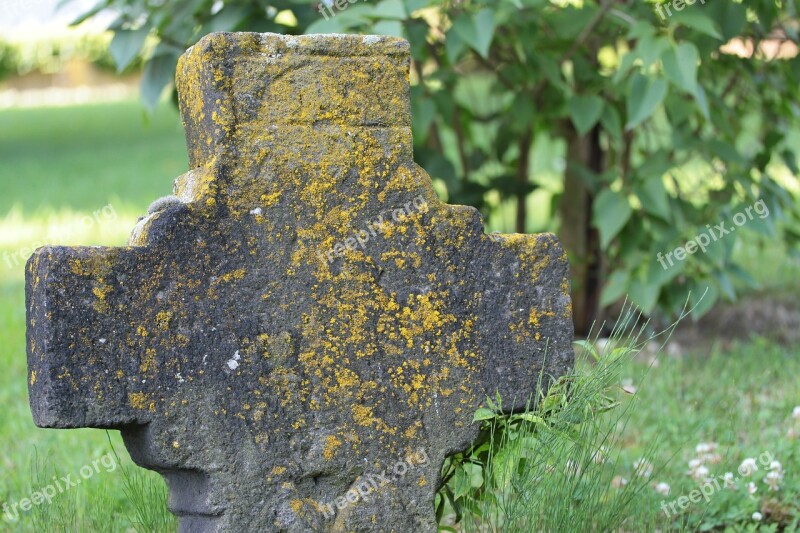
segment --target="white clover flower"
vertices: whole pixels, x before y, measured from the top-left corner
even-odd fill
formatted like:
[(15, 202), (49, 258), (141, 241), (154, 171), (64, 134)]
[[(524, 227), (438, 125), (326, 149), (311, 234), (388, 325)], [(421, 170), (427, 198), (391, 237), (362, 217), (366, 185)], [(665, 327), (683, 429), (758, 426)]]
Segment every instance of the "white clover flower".
[(708, 482), (709, 480), (709, 476), (710, 472), (708, 468), (702, 465), (692, 472), (692, 478), (697, 481)]
[(628, 484), (628, 480), (620, 476), (616, 476), (611, 480), (611, 486), (614, 488), (618, 488), (616, 489), (622, 488)]
[(693, 459), (689, 461), (689, 467), (691, 471), (693, 471), (703, 464), (703, 461), (700, 459)]
[(759, 512), (754, 512), (752, 515), (752, 519), (756, 521), (761, 521), (763, 517), (761, 513)]
[(643, 458), (641, 458), (634, 462), (634, 474), (640, 476), (648, 478), (652, 475), (653, 466), (650, 462)]
[(711, 454), (706, 454), (702, 456), (704, 463), (717, 464), (721, 463), (722, 462), (722, 458), (719, 454), (715, 453), (709, 453)]
[(749, 482), (747, 486), (747, 491), (749, 495), (751, 495), (755, 494), (757, 490), (757, 486), (753, 482)]
[(792, 418), (796, 420), (800, 420), (800, 406), (795, 406), (792, 413)]
[(724, 474), (723, 478), (725, 486), (734, 490), (736, 490), (736, 488), (734, 476), (732, 472), (728, 472)]
[(783, 479), (783, 475), (778, 472), (771, 471), (764, 477), (764, 481), (769, 487), (769, 491), (775, 491), (780, 490), (780, 485)]
[(710, 442), (706, 443), (701, 441), (696, 447), (696, 453), (699, 455), (710, 454), (714, 452), (717, 448), (718, 444), (714, 442)]
[(655, 487), (655, 491), (661, 495), (664, 496), (669, 496), (671, 490), (670, 485), (664, 482), (659, 482)]
[(738, 469), (738, 472), (743, 476), (749, 476), (758, 471), (758, 467), (754, 458), (746, 458), (741, 464)]
[(782, 474), (782, 466), (780, 462), (775, 460), (770, 463), (769, 468), (770, 471), (775, 472)]

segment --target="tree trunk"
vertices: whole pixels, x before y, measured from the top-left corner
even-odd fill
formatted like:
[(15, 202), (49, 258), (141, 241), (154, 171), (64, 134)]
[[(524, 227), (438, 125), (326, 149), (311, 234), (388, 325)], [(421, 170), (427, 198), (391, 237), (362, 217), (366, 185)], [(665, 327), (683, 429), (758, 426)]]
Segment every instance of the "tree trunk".
[(594, 193), (586, 184), (581, 175), (581, 168), (600, 175), (603, 171), (603, 153), (600, 144), (600, 128), (596, 127), (586, 135), (580, 137), (570, 122), (566, 126), (567, 156), (564, 193), (559, 206), (561, 221), (559, 237), (569, 255), (573, 305), (573, 319), (577, 336), (588, 334), (599, 313), (600, 292), (602, 288), (603, 259), (598, 230), (592, 227), (592, 209)]

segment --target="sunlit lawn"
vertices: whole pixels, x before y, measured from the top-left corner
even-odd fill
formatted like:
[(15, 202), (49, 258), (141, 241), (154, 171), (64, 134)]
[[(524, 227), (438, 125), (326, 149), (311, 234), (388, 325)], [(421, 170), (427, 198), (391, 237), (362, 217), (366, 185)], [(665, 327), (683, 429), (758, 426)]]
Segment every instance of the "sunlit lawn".
[[(138, 102), (97, 106), (0, 112), (0, 366), (0, 404), (4, 407), (0, 422), (0, 504), (18, 502), (52, 482), (52, 475), (77, 477), (81, 468), (111, 451), (105, 432), (95, 430), (58, 431), (37, 429), (33, 424), (27, 402), (23, 276), (24, 263), (34, 247), (43, 244), (123, 245), (131, 228), (153, 199), (171, 192), (172, 179), (187, 169), (184, 141), (177, 113), (167, 105), (146, 123)], [(38, 505), (18, 521), (0, 520), (0, 530), (25, 531), (126, 531), (136, 515), (124, 492), (121, 468), (108, 472), (102, 467), (98, 473), (57, 497), (53, 505)], [(130, 467), (131, 463), (115, 431), (112, 438), (116, 449)], [(157, 475), (146, 474), (162, 485)]]

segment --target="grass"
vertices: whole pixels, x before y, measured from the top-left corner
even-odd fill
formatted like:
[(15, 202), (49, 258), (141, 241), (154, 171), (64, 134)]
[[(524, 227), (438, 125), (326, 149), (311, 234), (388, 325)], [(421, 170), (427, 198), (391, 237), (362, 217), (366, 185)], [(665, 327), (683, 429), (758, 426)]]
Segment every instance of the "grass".
[[(103, 468), (77, 486), (26, 512), (15, 522), (0, 514), (1, 531), (174, 531), (174, 522), (164, 514), (165, 487), (158, 475), (133, 467), (117, 433), (94, 430), (53, 431), (34, 428), (27, 403), (23, 263), (36, 243), (120, 245), (151, 201), (170, 192), (172, 180), (187, 168), (183, 136), (175, 111), (164, 107), (146, 126), (137, 102), (83, 107), (0, 112), (0, 366), (0, 404), (5, 407), (0, 423), (0, 504), (18, 502), (53, 483), (53, 476), (79, 476), (81, 469), (117, 450), (120, 465), (112, 471)], [(800, 441), (786, 436), (799, 423), (791, 419), (792, 409), (800, 403), (800, 354), (797, 348), (781, 347), (767, 339), (754, 339), (722, 350), (720, 343), (708, 353), (679, 358), (662, 355), (651, 369), (648, 360), (632, 360), (619, 367), (619, 379), (631, 379), (637, 394), (624, 394), (614, 382), (615, 397), (627, 407), (626, 424), (609, 424), (617, 444), (613, 470), (596, 479), (596, 488), (612, 498), (618, 487), (641, 484), (646, 505), (626, 507), (628, 523), (639, 523), (642, 530), (691, 530), (708, 529), (746, 531), (778, 524), (790, 531), (797, 519), (800, 496)], [(659, 505), (690, 493), (698, 484), (687, 473), (698, 443), (716, 442), (715, 461), (707, 461), (711, 475), (734, 472), (744, 459), (768, 452), (783, 464), (784, 480), (780, 491), (768, 492), (762, 468), (755, 476), (758, 492), (750, 497), (743, 488), (720, 491), (667, 519)], [(742, 249), (766, 287), (797, 288), (797, 265), (790, 266), (778, 251)], [(634, 474), (633, 462), (646, 455), (655, 466), (651, 478), (641, 479)], [(653, 490), (659, 481), (670, 485), (670, 495), (664, 498)], [(567, 520), (565, 502), (553, 519)], [(113, 208), (113, 218), (101, 212), (106, 205)], [(753, 512), (762, 512), (761, 522), (753, 521)], [(574, 492), (560, 493), (559, 498), (574, 498)], [(582, 450), (584, 461), (590, 448)], [(554, 491), (564, 484), (551, 484)]]
[[(0, 404), (5, 408), (0, 420), (0, 505), (17, 503), (53, 482), (52, 475), (80, 477), (80, 468), (112, 452), (105, 433), (97, 430), (53, 431), (34, 427), (27, 401), (23, 268), (32, 247), (42, 243), (110, 245), (124, 245), (131, 228), (153, 199), (171, 192), (171, 181), (187, 168), (183, 135), (177, 113), (167, 106), (146, 125), (138, 102), (92, 106), (0, 112), (0, 260), (0, 364), (5, 370), (0, 376)], [(109, 472), (104, 469), (54, 498), (50, 504), (37, 505), (14, 521), (0, 515), (0, 531), (109, 531), (158, 530), (142, 524), (140, 506), (125, 494), (129, 486), (148, 496), (147, 506), (161, 511), (148, 518), (153, 523), (163, 522), (165, 486), (158, 475), (136, 468), (128, 457), (117, 432), (112, 432), (112, 443), (121, 456), (119, 468)]]
[[(442, 471), (448, 484), (437, 499), (446, 511), (443, 531), (464, 533), (562, 531), (797, 531), (800, 524), (800, 407), (800, 386), (794, 378), (800, 371), (798, 352), (783, 349), (762, 338), (738, 344), (726, 352), (715, 348), (708, 357), (675, 358), (653, 352), (653, 341), (640, 342), (618, 333), (617, 338), (598, 351), (590, 342), (587, 350), (579, 349), (576, 369), (553, 385), (546, 396), (535, 399), (524, 414), (496, 416), (501, 400), (486, 399), (490, 407), (475, 414), (483, 425), (482, 437), (469, 452), (453, 457)], [(459, 513), (465, 516), (457, 525), (454, 519)]]

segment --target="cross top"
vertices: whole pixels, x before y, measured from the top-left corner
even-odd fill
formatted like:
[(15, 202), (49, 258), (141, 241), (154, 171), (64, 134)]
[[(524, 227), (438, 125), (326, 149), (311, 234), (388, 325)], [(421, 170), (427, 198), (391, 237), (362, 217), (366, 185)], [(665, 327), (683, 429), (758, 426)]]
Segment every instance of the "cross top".
[[(477, 210), (440, 203), (425, 172), (413, 163), (408, 100), (408, 43), (382, 37), (213, 34), (188, 51), (179, 64), (177, 81), (192, 170), (175, 181), (178, 201), (143, 218), (126, 248), (42, 248), (27, 266), (28, 352), (31, 407), (37, 424), (46, 428), (119, 428), (136, 463), (164, 474), (170, 487), (170, 509), (181, 517), (181, 531), (436, 531), (433, 502), (445, 456), (466, 448), (478, 433), (470, 418), (486, 397), (499, 392), (511, 407), (521, 407), (534, 391), (539, 374), (561, 375), (571, 363), (571, 329), (566, 256), (552, 235), (487, 237)], [(379, 475), (404, 460), (409, 473), (390, 479)], [(351, 496), (368, 480), (375, 489), (353, 502)]]

